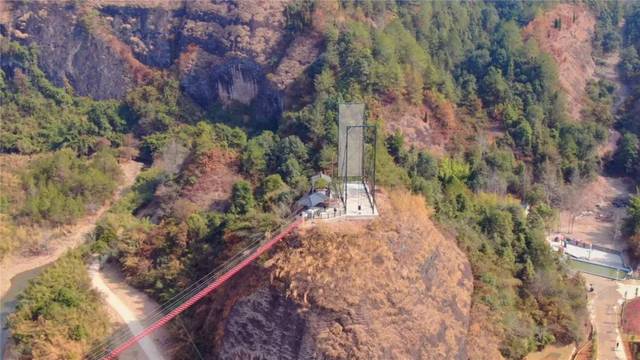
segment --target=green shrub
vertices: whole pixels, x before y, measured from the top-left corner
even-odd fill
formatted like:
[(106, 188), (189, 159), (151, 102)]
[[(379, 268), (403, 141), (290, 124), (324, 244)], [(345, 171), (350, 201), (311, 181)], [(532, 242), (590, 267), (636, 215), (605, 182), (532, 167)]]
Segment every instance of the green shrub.
[(100, 296), (92, 287), (81, 251), (73, 251), (65, 255), (32, 281), (19, 297), (16, 312), (9, 316), (8, 323), (12, 337), (16, 343), (16, 350), (20, 357), (29, 358), (81, 358), (90, 347), (106, 336), (110, 326), (107, 313)]
[(49, 155), (43, 156), (33, 161), (23, 175), (22, 180), (27, 196), (21, 215), (33, 222), (49, 222), (55, 224), (70, 223), (90, 210), (96, 210), (107, 199), (111, 196), (121, 175), (121, 171), (114, 157), (109, 151), (105, 150), (98, 153), (91, 159), (78, 158), (72, 150), (64, 149)]
[(233, 184), (231, 199), (231, 206), (229, 210), (232, 214), (242, 215), (246, 214), (254, 208), (255, 204), (251, 186), (249, 182), (242, 180), (237, 182)]

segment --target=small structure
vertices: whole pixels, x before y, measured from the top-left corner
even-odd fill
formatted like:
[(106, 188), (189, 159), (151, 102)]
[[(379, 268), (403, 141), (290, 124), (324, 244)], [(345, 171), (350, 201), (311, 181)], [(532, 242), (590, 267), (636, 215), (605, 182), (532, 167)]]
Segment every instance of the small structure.
[(312, 191), (308, 194), (304, 196), (297, 202), (298, 206), (304, 209), (302, 213), (304, 218), (309, 219), (330, 219), (344, 216), (344, 213), (340, 199), (332, 196), (328, 195), (329, 191), (327, 188), (326, 190), (316, 191)]
[(310, 208), (317, 207), (330, 198), (323, 192), (318, 191), (316, 192), (312, 192), (304, 196), (298, 201), (298, 205), (302, 207)]

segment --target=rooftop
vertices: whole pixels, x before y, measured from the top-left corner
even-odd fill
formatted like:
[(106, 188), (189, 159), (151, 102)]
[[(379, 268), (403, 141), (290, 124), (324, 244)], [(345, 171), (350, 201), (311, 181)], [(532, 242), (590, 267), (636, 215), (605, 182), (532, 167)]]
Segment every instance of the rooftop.
[(624, 308), (624, 312), (622, 318), (622, 327), (625, 334), (632, 335), (640, 336), (640, 298), (636, 298), (627, 302)]

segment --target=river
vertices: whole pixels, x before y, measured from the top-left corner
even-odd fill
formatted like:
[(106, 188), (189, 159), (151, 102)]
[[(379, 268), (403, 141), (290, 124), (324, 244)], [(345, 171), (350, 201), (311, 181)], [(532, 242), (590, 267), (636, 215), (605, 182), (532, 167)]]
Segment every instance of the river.
[(67, 229), (70, 235), (56, 241), (54, 250), (49, 253), (37, 256), (25, 257), (19, 254), (12, 254), (2, 261), (0, 270), (1, 274), (0, 293), (1, 298), (0, 325), (0, 358), (4, 360), (8, 336), (8, 332), (6, 328), (6, 317), (14, 311), (19, 294), (28, 286), (30, 280), (37, 276), (68, 250), (76, 247), (83, 243), (87, 237), (94, 229), (97, 222), (108, 210), (112, 204), (116, 202), (135, 181), (142, 168), (142, 163), (131, 161), (120, 163), (123, 173), (122, 182), (119, 186), (113, 199), (94, 213), (81, 219), (74, 225)]

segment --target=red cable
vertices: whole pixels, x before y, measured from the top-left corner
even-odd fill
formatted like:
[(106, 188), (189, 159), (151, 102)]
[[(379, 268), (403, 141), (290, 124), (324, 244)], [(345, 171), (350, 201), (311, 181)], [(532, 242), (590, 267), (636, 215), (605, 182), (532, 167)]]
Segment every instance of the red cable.
[(120, 345), (109, 353), (104, 359), (113, 360), (124, 351), (146, 336), (164, 325), (169, 321), (187, 309), (208, 294), (217, 288), (272, 247), (303, 222), (303, 218), (299, 218), (290, 224), (276, 236), (260, 247), (252, 254), (210, 284), (205, 288), (166, 315), (155, 322), (146, 328), (141, 332)]

